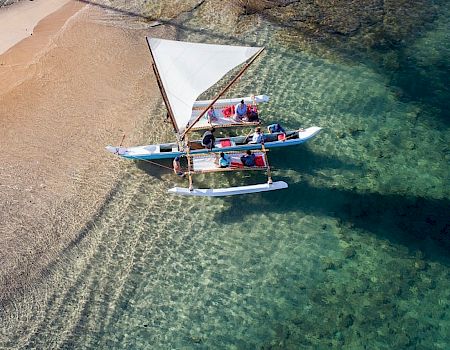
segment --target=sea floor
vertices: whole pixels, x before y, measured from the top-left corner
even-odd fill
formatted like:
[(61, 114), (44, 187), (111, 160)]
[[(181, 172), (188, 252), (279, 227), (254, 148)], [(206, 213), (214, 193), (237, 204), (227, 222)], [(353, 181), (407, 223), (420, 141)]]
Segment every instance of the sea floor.
[[(289, 182), (289, 189), (277, 192), (216, 199), (169, 196), (166, 190), (175, 184), (184, 184), (171, 174), (146, 163), (123, 162), (124, 172), (121, 181), (95, 219), (49, 269), (43, 283), (4, 307), (1, 321), (0, 348), (120, 348), (137, 349), (162, 348), (297, 349), (301, 348), (400, 349), (448, 349), (450, 345), (450, 185), (449, 119), (439, 102), (445, 97), (429, 98), (428, 92), (412, 94), (400, 82), (411, 80), (412, 69), (389, 70), (376, 64), (369, 56), (340, 54), (331, 47), (303, 40), (298, 34), (261, 19), (240, 29), (244, 36), (204, 22), (205, 14), (195, 12), (180, 19), (177, 35), (179, 40), (265, 45), (266, 53), (241, 81), (234, 94), (263, 93), (271, 97), (270, 104), (260, 107), (266, 123), (279, 122), (289, 128), (317, 125), (325, 128), (315, 139), (299, 147), (271, 151), (269, 157), (275, 170), (274, 179)], [(435, 64), (449, 65), (449, 6), (443, 6), (435, 25), (403, 49), (409, 57), (409, 68), (415, 62), (431, 81), (449, 80)], [(206, 175), (195, 178), (196, 185), (217, 187), (265, 181), (262, 175), (225, 174), (217, 176)], [(144, 129), (150, 131), (156, 122), (150, 119)]]

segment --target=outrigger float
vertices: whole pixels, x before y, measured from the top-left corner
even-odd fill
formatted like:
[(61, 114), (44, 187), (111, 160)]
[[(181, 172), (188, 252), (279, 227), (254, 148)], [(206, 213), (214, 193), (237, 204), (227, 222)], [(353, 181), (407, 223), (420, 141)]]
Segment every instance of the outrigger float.
[[(262, 151), (251, 152), (255, 155), (255, 166), (244, 166), (240, 158), (245, 154), (241, 152), (231, 152), (227, 153), (230, 160), (230, 166), (226, 168), (218, 168), (218, 153), (198, 154), (188, 156), (188, 163), (192, 166), (188, 169), (190, 185), (190, 188), (183, 188), (175, 187), (169, 190), (170, 193), (190, 196), (205, 196), (212, 197), (227, 196), (260, 192), (270, 191), (287, 188), (288, 184), (283, 181), (272, 182), (270, 166), (268, 162), (267, 153), (262, 145)], [(193, 189), (191, 176), (194, 174), (211, 173), (222, 171), (239, 171), (266, 171), (268, 175), (268, 182), (263, 184), (252, 185), (215, 189)]]
[[(215, 197), (277, 190), (287, 188), (288, 184), (282, 181), (273, 182), (267, 155), (267, 150), (271, 148), (291, 146), (303, 143), (317, 135), (322, 128), (316, 126), (284, 132), (263, 134), (263, 143), (251, 143), (248, 136), (241, 136), (217, 138), (211, 150), (205, 149), (200, 140), (189, 141), (189, 132), (208, 129), (212, 127), (219, 128), (254, 126), (261, 124), (259, 119), (235, 119), (234, 105), (243, 100), (253, 112), (258, 113), (258, 104), (269, 102), (269, 96), (262, 95), (225, 99), (220, 99), (262, 52), (265, 48), (257, 47), (231, 46), (184, 42), (152, 38), (146, 38), (153, 61), (152, 66), (164, 101), (177, 138), (177, 142), (132, 147), (106, 146), (108, 151), (124, 158), (147, 161), (180, 157), (186, 157), (188, 165), (187, 173), (189, 181), (189, 188), (176, 187), (169, 189), (169, 193), (182, 195)], [(267, 171), (268, 183), (216, 189), (197, 189), (193, 187), (192, 174), (237, 171), (258, 170)], [(201, 94), (221, 79), (230, 71), (241, 64), (244, 64), (240, 71), (212, 100), (195, 101)], [(251, 151), (257, 159), (263, 160), (250, 167), (243, 166), (240, 158), (247, 149)], [(219, 152), (227, 154), (232, 160), (229, 167), (220, 168), (217, 163)], [(215, 111), (213, 118), (207, 113), (212, 106)]]

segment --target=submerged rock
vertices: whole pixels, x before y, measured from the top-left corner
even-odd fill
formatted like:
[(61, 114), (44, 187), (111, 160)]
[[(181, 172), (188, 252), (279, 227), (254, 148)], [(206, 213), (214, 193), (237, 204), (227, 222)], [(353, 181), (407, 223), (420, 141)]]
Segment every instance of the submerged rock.
[(409, 150), (414, 150), (416, 148), (416, 144), (413, 141), (409, 140), (405, 142), (405, 148), (407, 148)]
[(422, 260), (416, 260), (414, 263), (414, 267), (416, 270), (423, 271), (427, 269), (427, 263)]
[(338, 316), (337, 319), (338, 326), (340, 329), (344, 328), (348, 328), (352, 326), (354, 323), (355, 318), (354, 317), (352, 314), (346, 314), (341, 312)]
[(341, 139), (346, 137), (348, 135), (344, 132), (341, 131), (336, 133), (337, 138)]
[(199, 336), (191, 336), (190, 338), (193, 343), (199, 344), (203, 342), (203, 339)]
[[(249, 0), (245, 2), (234, 0), (241, 5), (243, 15), (261, 14), (271, 21), (278, 22), (280, 25), (296, 29), (315, 38), (339, 41), (350, 40), (353, 45), (375, 48), (385, 48), (394, 47), (404, 43), (404, 40), (417, 31), (436, 16), (437, 9), (426, 0), (410, 1), (380, 0), (318, 0), (314, 1), (304, 0), (289, 1)], [(393, 56), (390, 65), (397, 65), (397, 60)]]
[(322, 261), (323, 265), (322, 270), (324, 271), (331, 270), (335, 270), (342, 267), (342, 263), (338, 261), (334, 261), (328, 258), (327, 258)]
[(350, 247), (349, 247), (344, 250), (344, 255), (346, 259), (350, 259), (354, 257), (355, 257), (356, 253), (356, 250), (354, 248)]

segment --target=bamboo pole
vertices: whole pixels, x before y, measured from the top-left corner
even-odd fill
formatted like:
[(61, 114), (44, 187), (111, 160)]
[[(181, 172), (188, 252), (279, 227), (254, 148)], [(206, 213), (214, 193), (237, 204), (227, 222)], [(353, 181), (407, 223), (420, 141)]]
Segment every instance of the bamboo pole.
[(207, 128), (206, 126), (202, 127), (195, 127), (191, 128), (191, 131), (197, 131), (210, 129), (212, 126), (216, 128), (230, 128), (241, 127), (256, 126), (261, 125), (261, 124), (260, 120), (259, 122), (244, 122), (225, 124), (217, 124), (213, 125), (212, 122)]
[(298, 132), (305, 131), (303, 130), (305, 129), (301, 128), (297, 130), (294, 130), (294, 134), (291, 135), (284, 140), (287, 140), (293, 138), (296, 136), (300, 137), (298, 136), (300, 135), (297, 135)]
[(191, 169), (191, 159), (189, 151), (190, 151), (190, 148), (188, 140), (186, 140), (186, 155), (188, 163), (188, 171), (189, 187), (189, 191), (193, 191), (193, 183)]
[(266, 48), (262, 47), (258, 52), (256, 52), (250, 60), (240, 71), (233, 80), (229, 82), (226, 86), (212, 101), (199, 115), (182, 134), (181, 136), (182, 140), (185, 136), (192, 128), (202, 117), (209, 109), (236, 81), (249, 67), (263, 51)]
[(264, 157), (266, 162), (267, 168), (268, 184), (272, 184), (273, 181), (272, 181), (270, 165), (268, 161), (268, 159), (265, 146), (263, 142), (261, 149), (264, 154)]
[(124, 139), (125, 139), (126, 135), (125, 133), (124, 133), (120, 143), (119, 146), (120, 147), (122, 147)]
[(192, 172), (194, 174), (204, 174), (208, 173), (225, 172), (245, 171), (263, 171), (267, 169), (267, 167), (258, 166), (254, 166), (252, 167), (238, 167), (222, 168), (205, 170), (201, 170)]

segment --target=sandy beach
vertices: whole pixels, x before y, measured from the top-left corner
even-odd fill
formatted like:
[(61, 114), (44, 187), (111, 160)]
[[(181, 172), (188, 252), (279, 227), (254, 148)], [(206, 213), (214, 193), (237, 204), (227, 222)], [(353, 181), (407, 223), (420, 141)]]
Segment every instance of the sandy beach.
[[(139, 142), (140, 125), (159, 102), (158, 90), (152, 76), (148, 51), (144, 38), (148, 31), (112, 26), (102, 19), (113, 15), (100, 8), (74, 1), (60, 1), (53, 9), (45, 8), (51, 13), (39, 22), (33, 31), (33, 35), (19, 42), (0, 56), (0, 146), (2, 150), (2, 161), (0, 165), (0, 261), (2, 268), (0, 274), (0, 300), (6, 300), (20, 290), (25, 290), (38, 281), (59, 254), (83, 234), (83, 230), (102, 205), (113, 187), (126, 163), (108, 155), (104, 150), (105, 145), (119, 143), (124, 133), (128, 143)], [(23, 25), (31, 25), (35, 19), (22, 16)], [(16, 4), (23, 9), (32, 3)], [(162, 35), (163, 28), (157, 28), (158, 35)]]

